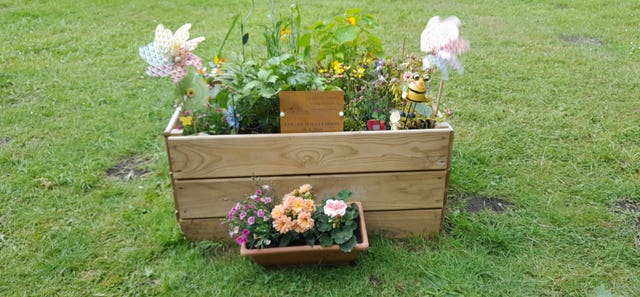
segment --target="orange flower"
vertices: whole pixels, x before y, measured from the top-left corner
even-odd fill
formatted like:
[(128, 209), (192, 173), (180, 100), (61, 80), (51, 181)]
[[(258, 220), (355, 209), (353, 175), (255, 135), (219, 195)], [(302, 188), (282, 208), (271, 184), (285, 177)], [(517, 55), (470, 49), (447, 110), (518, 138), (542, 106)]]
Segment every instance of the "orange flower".
[(314, 221), (311, 216), (312, 215), (308, 212), (301, 212), (298, 216), (298, 217), (294, 231), (295, 231), (299, 233), (303, 233), (311, 229), (314, 225)]
[(302, 211), (307, 212), (313, 212), (315, 209), (315, 204), (313, 200), (308, 199), (304, 199), (303, 204), (303, 206)]
[(293, 226), (291, 218), (287, 217), (287, 215), (273, 221), (273, 226), (276, 230), (282, 234), (284, 234), (290, 231), (292, 231), (291, 230)]
[(294, 214), (298, 214), (302, 211), (304, 206), (305, 206), (305, 199), (298, 197), (296, 197), (290, 200), (292, 200), (290, 207)]
[(271, 217), (274, 219), (280, 219), (280, 218), (285, 216), (285, 207), (281, 205), (277, 205), (272, 209), (271, 213)]
[(312, 190), (312, 186), (309, 184), (305, 184), (301, 186), (300, 186), (299, 191), (302, 195), (303, 194)]

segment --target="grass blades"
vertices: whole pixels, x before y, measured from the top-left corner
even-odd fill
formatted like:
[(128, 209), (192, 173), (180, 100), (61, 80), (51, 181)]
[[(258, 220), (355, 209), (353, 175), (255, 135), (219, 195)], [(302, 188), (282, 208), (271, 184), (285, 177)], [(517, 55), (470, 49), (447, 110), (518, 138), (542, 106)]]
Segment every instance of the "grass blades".
[[(618, 207), (620, 200), (640, 204), (640, 104), (637, 79), (640, 75), (640, 4), (636, 1), (448, 1), (329, 1), (300, 3), (303, 26), (356, 6), (378, 18), (387, 54), (399, 55), (405, 42), (406, 52), (419, 52), (418, 38), (429, 17), (456, 15), (462, 20), (462, 36), (471, 41), (471, 50), (460, 58), (465, 66), (465, 75), (451, 75), (442, 99), (456, 113), (451, 122), (456, 132), (445, 233), (434, 239), (393, 240), (373, 235), (370, 250), (361, 255), (355, 267), (265, 270), (238, 256), (237, 247), (215, 242), (190, 243), (182, 237), (175, 219), (162, 132), (171, 114), (173, 88), (168, 80), (147, 77), (137, 49), (150, 41), (158, 22), (174, 29), (185, 23), (193, 23), (191, 35), (208, 37), (195, 52), (206, 60), (212, 59), (235, 14), (243, 15), (251, 4), (250, 0), (205, 2), (91, 1), (0, 1), (0, 119), (0, 296), (201, 296), (295, 296), (300, 295), (361, 296), (640, 296), (640, 213)], [(246, 49), (249, 56), (262, 54), (261, 25), (267, 25), (268, 3), (259, 1), (245, 26), (251, 37)], [(466, 210), (470, 197), (500, 198), (514, 204), (502, 213)], [(125, 179), (109, 178), (108, 170), (131, 159), (146, 161), (134, 165), (151, 174)], [(231, 34), (224, 53), (240, 52), (241, 37)], [(279, 1), (276, 5), (284, 10), (292, 3)]]

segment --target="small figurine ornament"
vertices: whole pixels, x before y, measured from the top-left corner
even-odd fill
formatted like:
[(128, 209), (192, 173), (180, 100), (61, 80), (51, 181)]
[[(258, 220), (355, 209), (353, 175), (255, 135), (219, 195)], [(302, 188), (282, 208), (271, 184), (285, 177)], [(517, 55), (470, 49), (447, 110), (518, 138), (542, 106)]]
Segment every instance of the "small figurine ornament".
[(427, 95), (427, 85), (430, 79), (430, 75), (426, 73), (421, 77), (419, 73), (415, 73), (411, 76), (411, 80), (408, 85), (405, 92), (404, 91), (401, 98), (407, 101), (403, 108), (402, 112), (400, 114), (401, 117), (405, 118), (405, 125), (408, 118), (416, 118), (416, 108), (419, 107), (419, 113), (426, 117), (428, 117), (432, 114), (423, 110), (428, 109), (431, 100)]

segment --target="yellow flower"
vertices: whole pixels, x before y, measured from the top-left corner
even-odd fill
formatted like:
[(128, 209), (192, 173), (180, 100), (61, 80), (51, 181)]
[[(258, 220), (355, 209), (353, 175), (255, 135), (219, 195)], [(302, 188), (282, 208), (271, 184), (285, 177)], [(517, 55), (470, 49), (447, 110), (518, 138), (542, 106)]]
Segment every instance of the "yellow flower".
[(357, 66), (356, 70), (354, 72), (354, 76), (357, 78), (362, 78), (364, 76), (365, 70), (363, 67), (359, 66)]
[(331, 65), (333, 65), (332, 66), (334, 73), (339, 75), (344, 73), (345, 72), (345, 68), (343, 64), (339, 61), (335, 60), (337, 61), (333, 61)]
[(348, 22), (352, 25), (355, 25), (356, 24), (356, 20), (355, 17), (348, 17), (346, 18), (347, 22)]
[(284, 27), (280, 30), (281, 40), (283, 42), (287, 40), (287, 36), (291, 34), (291, 30), (288, 28)]
[(180, 121), (183, 126), (188, 126), (192, 125), (192, 116), (183, 116), (185, 117), (180, 117)]

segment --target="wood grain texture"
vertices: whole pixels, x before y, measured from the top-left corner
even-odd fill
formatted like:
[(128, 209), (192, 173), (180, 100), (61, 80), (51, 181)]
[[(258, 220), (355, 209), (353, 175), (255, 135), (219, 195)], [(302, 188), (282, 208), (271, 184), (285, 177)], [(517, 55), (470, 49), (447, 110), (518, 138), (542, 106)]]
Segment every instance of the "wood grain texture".
[(233, 239), (229, 238), (227, 225), (222, 224), (222, 218), (217, 218), (195, 219), (179, 219), (178, 222), (185, 236), (192, 241), (217, 240), (227, 242), (233, 242)]
[(439, 234), (442, 220), (442, 209), (403, 210), (395, 211), (367, 211), (365, 205), (365, 216), (368, 232), (381, 234), (388, 237), (395, 238), (405, 238), (415, 236), (433, 236)]
[(393, 131), (369, 131), (278, 134), (195, 136), (168, 136), (167, 140), (174, 177), (178, 179), (287, 175), (349, 173), (395, 171), (440, 170), (448, 169), (452, 128)]
[[(366, 206), (362, 206), (365, 210), (364, 215), (368, 233), (380, 234), (392, 238), (407, 238), (413, 236), (424, 236), (428, 237), (436, 235), (440, 232), (440, 225), (442, 213), (442, 209), (427, 209), (413, 210), (391, 211), (367, 211)], [(182, 230), (186, 237), (193, 241), (212, 240), (218, 240), (228, 242), (232, 242), (228, 235), (227, 225), (221, 224), (223, 218), (217, 217), (215, 218), (189, 219), (180, 219), (179, 222)]]
[[(353, 200), (362, 201), (366, 210), (420, 209), (427, 208), (442, 208), (445, 197), (445, 171), (424, 171), (420, 172), (384, 173), (327, 175), (279, 177), (261, 178), (262, 182), (272, 184), (278, 192), (279, 197), (305, 183), (311, 184), (319, 200), (332, 196), (344, 189), (350, 190), (353, 194)], [(241, 200), (247, 195), (255, 191), (255, 183), (249, 178), (235, 178), (231, 179), (176, 180), (174, 187), (175, 191), (176, 204), (181, 218), (196, 218), (219, 217), (225, 216), (235, 202)]]

